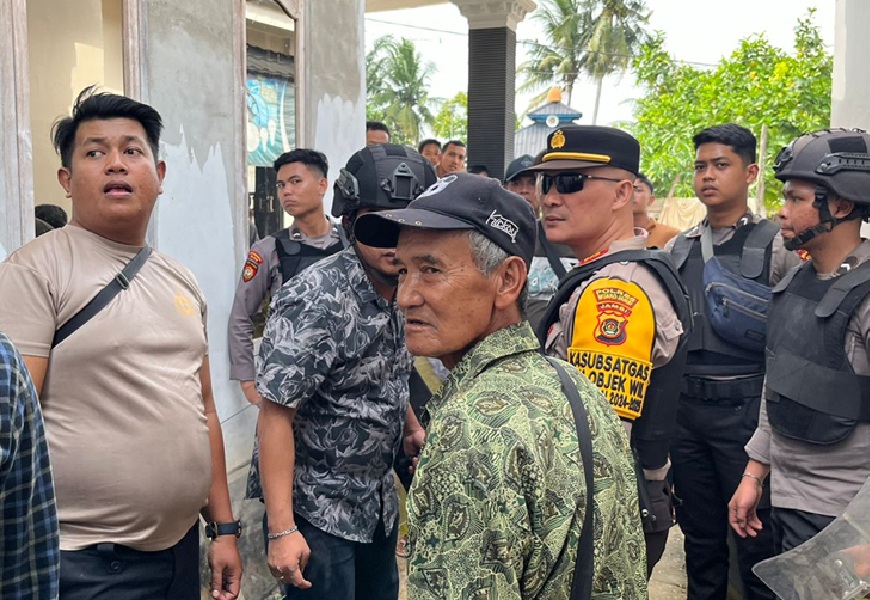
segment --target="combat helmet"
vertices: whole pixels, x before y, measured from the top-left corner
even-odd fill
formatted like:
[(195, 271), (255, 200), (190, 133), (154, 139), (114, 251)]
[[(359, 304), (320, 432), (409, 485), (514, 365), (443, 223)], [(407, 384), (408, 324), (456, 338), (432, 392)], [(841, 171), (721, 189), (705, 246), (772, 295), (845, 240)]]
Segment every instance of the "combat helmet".
[(774, 170), (776, 178), (782, 181), (793, 179), (804, 179), (821, 185), (844, 199), (860, 204), (870, 204), (870, 134), (860, 129), (827, 129), (806, 134), (797, 138), (781, 150), (775, 161)]
[[(788, 250), (795, 250), (819, 234), (828, 231), (839, 223), (849, 220), (867, 218), (870, 213), (870, 135), (862, 129), (825, 129), (799, 136), (780, 151), (774, 164), (775, 177), (784, 182), (794, 178), (816, 183), (816, 193), (813, 205), (819, 212), (819, 224), (799, 233), (784, 244)], [(831, 214), (827, 203), (831, 192), (844, 199), (854, 203), (858, 206), (844, 219), (836, 219)]]
[(353, 218), (360, 209), (369, 208), (378, 210), (403, 208), (427, 188), (436, 182), (437, 177), (429, 161), (410, 148), (389, 144), (384, 144), (364, 148), (351, 156), (335, 183), (332, 206), (333, 217), (349, 216)]

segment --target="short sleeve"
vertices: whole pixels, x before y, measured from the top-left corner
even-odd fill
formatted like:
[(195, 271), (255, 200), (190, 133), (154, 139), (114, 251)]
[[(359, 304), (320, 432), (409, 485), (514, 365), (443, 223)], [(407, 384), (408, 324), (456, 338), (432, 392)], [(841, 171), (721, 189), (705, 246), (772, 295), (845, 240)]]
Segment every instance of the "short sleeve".
[(326, 379), (336, 360), (338, 348), (332, 329), (336, 319), (323, 308), (323, 302), (318, 301), (316, 290), (292, 283), (283, 287), (272, 303), (260, 348), (257, 381), (257, 389), (264, 398), (290, 408), (298, 408), (313, 395)]
[(8, 261), (0, 263), (0, 330), (4, 331), (23, 355), (49, 357), (51, 345), (57, 325), (57, 318), (55, 304), (55, 292), (51, 283), (47, 278), (28, 266)]

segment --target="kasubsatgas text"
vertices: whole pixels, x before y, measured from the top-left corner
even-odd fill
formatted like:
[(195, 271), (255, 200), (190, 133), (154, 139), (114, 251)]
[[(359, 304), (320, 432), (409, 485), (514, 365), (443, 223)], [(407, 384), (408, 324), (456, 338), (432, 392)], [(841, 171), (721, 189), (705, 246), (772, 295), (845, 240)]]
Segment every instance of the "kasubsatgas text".
[(613, 407), (622, 415), (636, 418), (641, 412), (652, 367), (650, 363), (640, 361), (616, 355), (573, 348), (568, 349), (568, 361), (579, 369), (606, 396)]

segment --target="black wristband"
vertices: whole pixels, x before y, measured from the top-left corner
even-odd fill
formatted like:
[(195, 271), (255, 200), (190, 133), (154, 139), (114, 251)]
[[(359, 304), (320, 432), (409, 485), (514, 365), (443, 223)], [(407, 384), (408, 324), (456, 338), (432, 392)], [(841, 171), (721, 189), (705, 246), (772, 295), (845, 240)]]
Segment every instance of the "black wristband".
[(214, 540), (216, 537), (226, 535), (233, 535), (238, 538), (241, 534), (241, 523), (238, 521), (223, 523), (207, 523), (205, 529), (206, 535), (210, 540)]

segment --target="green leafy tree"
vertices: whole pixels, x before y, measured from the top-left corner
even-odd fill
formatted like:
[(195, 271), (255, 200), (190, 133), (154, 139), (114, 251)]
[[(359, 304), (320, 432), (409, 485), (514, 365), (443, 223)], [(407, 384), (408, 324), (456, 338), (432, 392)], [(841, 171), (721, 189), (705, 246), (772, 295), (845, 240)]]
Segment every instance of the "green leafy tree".
[[(535, 43), (528, 52), (529, 58), (519, 66), (518, 73), (524, 82), (518, 87), (518, 92), (530, 92), (556, 85), (565, 91), (566, 103), (570, 104), (577, 79), (585, 73), (597, 84), (596, 102), (592, 118), (595, 123), (603, 79), (608, 75), (624, 73), (640, 45), (649, 38), (645, 28), (649, 16), (643, 0), (540, 0), (532, 18), (540, 23), (547, 43)], [(532, 107), (540, 104), (546, 95), (546, 91), (531, 100)]]
[(765, 204), (771, 212), (778, 209), (782, 187), (773, 177), (772, 162), (779, 149), (800, 134), (829, 126), (833, 58), (827, 51), (814, 18), (814, 9), (796, 23), (793, 52), (773, 47), (761, 34), (741, 41), (739, 47), (712, 69), (704, 70), (675, 61), (664, 49), (664, 38), (660, 32), (642, 47), (633, 64), (638, 81), (648, 92), (645, 96), (635, 102), (634, 123), (625, 125), (639, 138), (642, 150), (642, 166), (646, 174), (665, 191), (674, 185), (677, 196), (693, 196), (691, 163), (694, 155), (691, 137), (699, 130), (716, 124), (735, 122), (752, 130), (760, 142), (763, 124), (768, 128), (767, 156), (758, 158), (764, 166)]
[[(546, 39), (546, 43), (535, 43), (528, 52), (529, 59), (520, 65), (518, 72), (524, 82), (517, 88), (518, 92), (531, 92), (558, 84), (565, 92), (566, 102), (570, 104), (574, 86), (580, 74), (588, 40), (588, 35), (591, 30), (591, 13), (583, 8), (587, 0), (538, 0), (538, 6), (531, 18), (539, 23)], [(536, 106), (542, 102), (547, 91), (532, 100), (531, 105)]]
[(429, 108), (428, 88), (429, 80), (435, 72), (434, 63), (424, 61), (411, 40), (403, 38), (398, 40), (390, 36), (383, 36), (375, 41), (373, 48), (367, 55), (367, 119), (384, 121), (391, 130), (391, 140), (395, 143), (416, 146), (423, 124), (433, 125), (434, 118)]
[(433, 129), (435, 136), (443, 140), (460, 139), (467, 140), (468, 122), (467, 116), (468, 98), (466, 92), (458, 92), (452, 99), (444, 101), (435, 117)]

